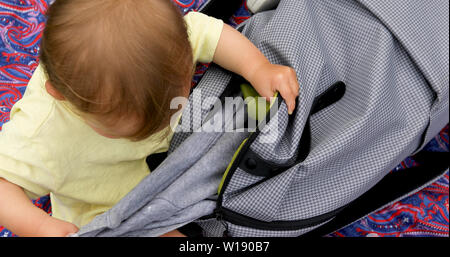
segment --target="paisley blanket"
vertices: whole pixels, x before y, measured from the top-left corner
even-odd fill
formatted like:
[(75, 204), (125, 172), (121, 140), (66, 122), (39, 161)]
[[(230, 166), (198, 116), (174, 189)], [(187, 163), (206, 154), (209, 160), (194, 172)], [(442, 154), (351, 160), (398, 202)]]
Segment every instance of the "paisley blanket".
[[(3, 124), (8, 122), (11, 108), (24, 94), (28, 81), (38, 64), (39, 45), (43, 28), (45, 24), (45, 12), (53, 0), (0, 0), (0, 131)], [(383, 237), (392, 236), (399, 237), (403, 236), (416, 237), (426, 236), (437, 237), (449, 237), (449, 171), (443, 177), (418, 192), (407, 197), (383, 209), (369, 215), (340, 230), (329, 235), (331, 237)], [(430, 151), (449, 152), (448, 129), (448, 124), (422, 151)], [(184, 13), (194, 10), (198, 10), (207, 0), (173, 0)], [(243, 0), (241, 8), (228, 20), (231, 25), (236, 26), (251, 16)], [(409, 157), (399, 164), (392, 172), (408, 172), (408, 168), (420, 165), (413, 157)], [(51, 214), (51, 203), (47, 195), (33, 201), (35, 205)], [(199, 64), (192, 83), (193, 87), (208, 68), (208, 64)], [(5, 237), (15, 236), (10, 231), (0, 226), (0, 236)]]

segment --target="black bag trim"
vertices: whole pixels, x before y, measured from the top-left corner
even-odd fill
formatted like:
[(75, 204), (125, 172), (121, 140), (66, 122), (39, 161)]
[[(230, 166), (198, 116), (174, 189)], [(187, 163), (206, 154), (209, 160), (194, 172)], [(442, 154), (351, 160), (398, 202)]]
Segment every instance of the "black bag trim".
[(382, 180), (369, 190), (344, 208), (333, 220), (322, 226), (312, 231), (301, 236), (303, 237), (317, 237), (327, 235), (340, 229), (356, 221), (393, 202), (401, 200), (403, 198), (416, 192), (422, 187), (431, 183), (442, 177), (449, 168), (449, 163), (448, 152), (421, 152), (413, 157), (421, 166), (409, 168), (406, 171), (392, 172), (386, 175)]
[(150, 155), (146, 157), (146, 162), (150, 170), (151, 171), (155, 170), (167, 157), (168, 153), (166, 152), (162, 152), (160, 153), (155, 153)]
[[(303, 237), (317, 237), (327, 235), (356, 221), (370, 214), (383, 206), (417, 191), (422, 186), (429, 184), (442, 177), (449, 168), (448, 152), (422, 152), (414, 156), (415, 160), (421, 164), (417, 167), (410, 168), (404, 172), (391, 172), (371, 189), (349, 204), (325, 214), (302, 220), (264, 222), (235, 212), (220, 206), (215, 210), (213, 215), (209, 215), (208, 218), (215, 217), (221, 222), (226, 221), (232, 224), (243, 226), (256, 229), (274, 231), (289, 231), (302, 229), (315, 226), (324, 223), (325, 224), (300, 236)], [(228, 229), (226, 223), (224, 223), (225, 229), (224, 236), (228, 235)], [(389, 190), (389, 188), (395, 188), (395, 190)]]
[(276, 221), (267, 222), (255, 219), (235, 212), (226, 208), (221, 207), (215, 210), (216, 217), (220, 220), (222, 219), (236, 225), (253, 228), (255, 229), (275, 231), (287, 231), (298, 230), (315, 226), (323, 223), (335, 217), (345, 206), (327, 213), (310, 218), (301, 220), (283, 221), (278, 220)]
[[(299, 163), (305, 160), (310, 151), (311, 141), (310, 116), (330, 106), (340, 100), (344, 96), (346, 89), (346, 85), (340, 81), (334, 84), (325, 91), (315, 98), (311, 108), (310, 114), (305, 124), (304, 130), (301, 137), (298, 150), (297, 158), (295, 163)], [(243, 152), (243, 156), (240, 160), (238, 167), (243, 170), (252, 175), (265, 177), (274, 176), (292, 167), (294, 165), (285, 165), (285, 166), (272, 163), (263, 159), (257, 154), (250, 149), (246, 150), (248, 151)]]

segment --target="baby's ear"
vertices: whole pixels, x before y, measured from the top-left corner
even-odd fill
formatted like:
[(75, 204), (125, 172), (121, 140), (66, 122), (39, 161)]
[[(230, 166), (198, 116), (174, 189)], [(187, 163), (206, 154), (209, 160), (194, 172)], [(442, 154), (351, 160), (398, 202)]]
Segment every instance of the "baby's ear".
[(53, 97), (57, 100), (65, 100), (64, 96), (58, 91), (53, 87), (49, 80), (48, 79), (45, 83), (45, 87), (47, 92)]

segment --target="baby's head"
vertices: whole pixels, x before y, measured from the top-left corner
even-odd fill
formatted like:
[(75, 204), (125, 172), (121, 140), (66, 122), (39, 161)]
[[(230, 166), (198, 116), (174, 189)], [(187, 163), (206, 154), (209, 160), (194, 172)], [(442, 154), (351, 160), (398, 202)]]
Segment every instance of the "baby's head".
[(56, 0), (49, 9), (47, 22), (42, 39), (40, 59), (49, 78), (46, 84), (47, 91), (55, 98), (68, 101), (93, 129), (105, 136), (115, 138), (128, 138), (134, 140), (141, 140), (169, 125), (170, 117), (176, 110), (170, 110), (170, 103), (173, 97), (188, 95), (193, 68), (192, 53), (184, 21), (179, 11), (170, 0)]

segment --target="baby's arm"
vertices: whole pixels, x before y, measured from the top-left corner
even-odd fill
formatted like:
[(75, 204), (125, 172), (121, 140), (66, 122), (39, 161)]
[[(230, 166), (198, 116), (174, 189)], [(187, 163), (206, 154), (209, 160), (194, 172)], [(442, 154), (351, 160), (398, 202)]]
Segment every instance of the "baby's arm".
[(1, 178), (0, 179), (0, 224), (19, 236), (67, 236), (68, 234), (77, 232), (78, 228), (72, 224), (52, 217), (34, 205), (32, 203), (26, 195), (22, 188)]
[(285, 66), (271, 64), (263, 54), (259, 50), (256, 46), (240, 33), (225, 23), (214, 55), (213, 61), (224, 68), (240, 75), (250, 82), (255, 89), (260, 95), (269, 99), (278, 91), (284, 99), (288, 107), (288, 112), (291, 114), (295, 107), (295, 100), (299, 93), (299, 87), (297, 77), (295, 72), (292, 68)]

